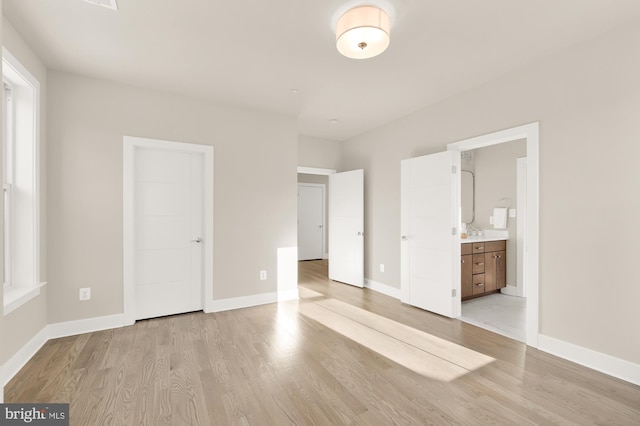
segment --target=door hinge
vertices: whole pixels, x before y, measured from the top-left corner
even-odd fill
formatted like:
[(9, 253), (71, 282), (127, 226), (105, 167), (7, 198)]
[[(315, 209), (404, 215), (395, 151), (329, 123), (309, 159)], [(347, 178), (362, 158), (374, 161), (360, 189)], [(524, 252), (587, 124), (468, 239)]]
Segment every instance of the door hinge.
[(457, 235), (457, 229), (456, 227), (452, 227), (452, 235), (455, 236)]
[(451, 293), (452, 295), (452, 297), (456, 297), (457, 295), (457, 291), (456, 289), (452, 289)]
[(457, 173), (457, 169), (455, 165), (452, 165), (452, 174), (456, 174)]

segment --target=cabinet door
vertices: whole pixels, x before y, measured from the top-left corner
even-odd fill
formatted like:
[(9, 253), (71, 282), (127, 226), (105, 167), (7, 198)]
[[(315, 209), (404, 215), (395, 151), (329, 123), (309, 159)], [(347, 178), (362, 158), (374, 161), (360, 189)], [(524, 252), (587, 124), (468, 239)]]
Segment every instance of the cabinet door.
[(496, 267), (498, 259), (498, 252), (488, 252), (484, 254), (485, 272), (484, 288), (486, 292), (493, 291), (497, 289), (497, 280)]
[(472, 261), (473, 255), (462, 255), (461, 258), (461, 295), (462, 299), (473, 295), (473, 291), (472, 273), (473, 267)]
[(496, 274), (495, 272), (496, 280), (496, 288), (498, 289), (506, 287), (506, 251), (501, 251), (494, 253), (497, 255), (496, 262)]

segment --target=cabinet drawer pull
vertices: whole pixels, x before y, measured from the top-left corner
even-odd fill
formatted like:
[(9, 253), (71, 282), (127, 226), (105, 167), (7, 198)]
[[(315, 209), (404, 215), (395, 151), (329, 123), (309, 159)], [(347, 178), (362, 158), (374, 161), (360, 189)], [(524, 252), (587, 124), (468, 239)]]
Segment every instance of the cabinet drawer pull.
[(477, 262), (476, 265), (480, 266), (484, 265), (484, 262)]
[(461, 263), (465, 263), (465, 260), (463, 259), (462, 258)]
[(485, 248), (482, 246), (478, 247), (476, 247), (476, 250), (482, 250)]
[(485, 284), (483, 283), (476, 283), (475, 286), (482, 286)]

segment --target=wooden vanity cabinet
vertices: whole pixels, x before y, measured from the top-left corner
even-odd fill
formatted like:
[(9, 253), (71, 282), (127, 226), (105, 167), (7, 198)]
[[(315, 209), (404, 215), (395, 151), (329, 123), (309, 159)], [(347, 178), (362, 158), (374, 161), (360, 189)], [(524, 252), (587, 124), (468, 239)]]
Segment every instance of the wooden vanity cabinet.
[(472, 278), (473, 280), (472, 267), (472, 255), (461, 255), (461, 295), (462, 299), (472, 296), (473, 292), (473, 285)]
[(504, 259), (505, 255), (505, 251), (499, 251), (497, 252), (485, 253), (485, 261), (486, 265), (485, 278), (485, 290), (486, 292), (497, 290), (506, 286), (506, 269)]
[(473, 298), (497, 292), (502, 288), (506, 286), (506, 240), (485, 242), (467, 243), (461, 244), (461, 296), (462, 300)]

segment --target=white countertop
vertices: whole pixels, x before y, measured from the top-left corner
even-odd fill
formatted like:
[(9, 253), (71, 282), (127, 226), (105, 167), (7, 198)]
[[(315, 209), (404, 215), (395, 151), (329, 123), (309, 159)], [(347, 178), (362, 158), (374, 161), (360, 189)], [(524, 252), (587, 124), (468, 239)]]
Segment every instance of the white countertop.
[(460, 243), (465, 243), (484, 242), (505, 240), (509, 240), (509, 234), (507, 230), (484, 230), (482, 236), (468, 236), (466, 239), (460, 238)]
[(489, 237), (482, 235), (484, 236), (470, 236), (465, 239), (461, 238), (460, 239), (460, 243), (464, 243), (485, 242), (506, 240), (509, 238), (501, 237)]

